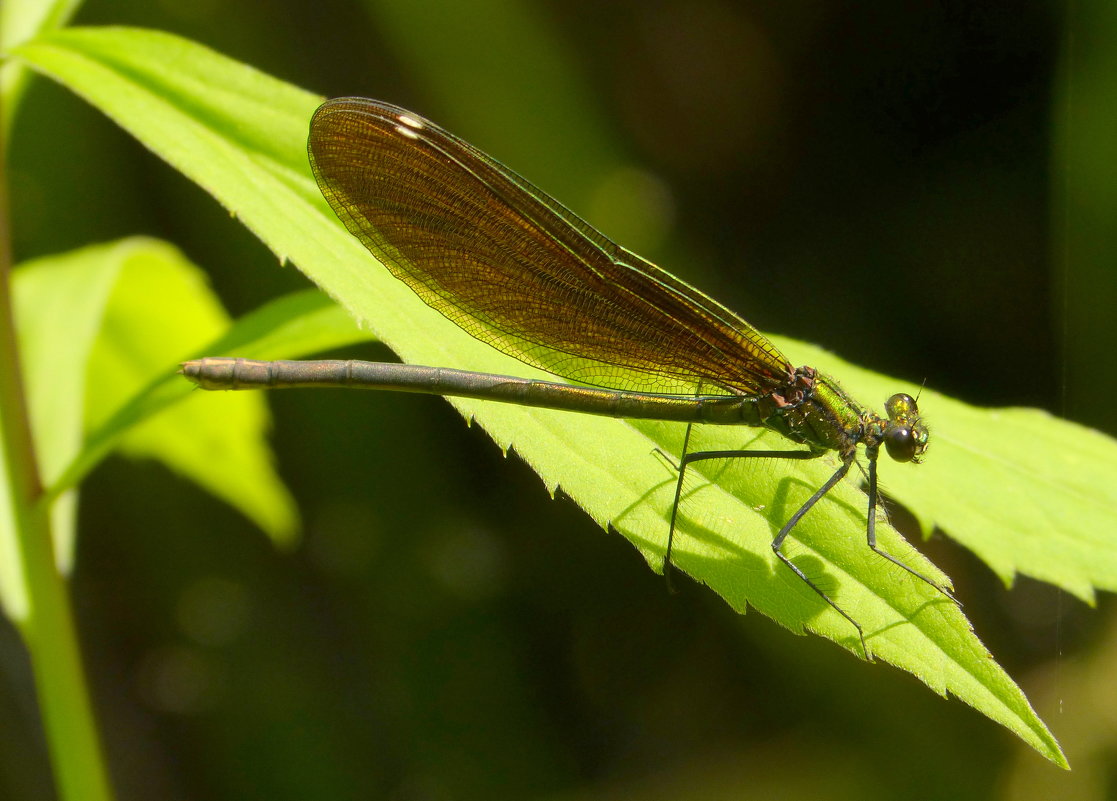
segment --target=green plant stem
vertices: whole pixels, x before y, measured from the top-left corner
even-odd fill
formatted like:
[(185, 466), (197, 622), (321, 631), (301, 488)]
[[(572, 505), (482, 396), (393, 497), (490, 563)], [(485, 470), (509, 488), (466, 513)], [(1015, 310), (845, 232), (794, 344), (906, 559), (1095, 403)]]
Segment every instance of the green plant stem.
[(36, 458), (28, 406), (22, 378), (11, 291), (11, 257), (4, 143), (0, 140), (0, 482), (0, 502), (7, 496), (7, 519), (0, 521), (0, 535), (9, 540), (0, 544), (5, 560), (10, 560), (5, 575), (11, 579), (4, 598), (8, 612), (19, 629), (29, 651), (41, 713), (60, 798), (69, 800), (110, 801), (112, 796), (84, 677), (77, 638), (64, 577), (57, 570), (51, 535), (49, 503), (45, 499)]
[(17, 516), (16, 539), (20, 546), (22, 572), (25, 579), (28, 613), (20, 628), (29, 651), (39, 704), (60, 798), (69, 800), (111, 801), (112, 795), (89, 696), (84, 679), (80, 651), (65, 582), (55, 566), (47, 507), (36, 504)]

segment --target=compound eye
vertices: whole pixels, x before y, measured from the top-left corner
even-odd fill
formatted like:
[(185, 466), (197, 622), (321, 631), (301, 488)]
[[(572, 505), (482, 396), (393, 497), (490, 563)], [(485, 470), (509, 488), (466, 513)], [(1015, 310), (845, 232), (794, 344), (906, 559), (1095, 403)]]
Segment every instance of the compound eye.
[(896, 419), (905, 416), (918, 414), (917, 404), (914, 398), (905, 393), (898, 393), (890, 397), (885, 404), (885, 409), (886, 413), (890, 419)]
[(905, 427), (896, 427), (889, 430), (886, 435), (885, 442), (887, 452), (892, 459), (899, 462), (909, 462), (915, 459), (917, 448), (916, 439), (911, 428)]

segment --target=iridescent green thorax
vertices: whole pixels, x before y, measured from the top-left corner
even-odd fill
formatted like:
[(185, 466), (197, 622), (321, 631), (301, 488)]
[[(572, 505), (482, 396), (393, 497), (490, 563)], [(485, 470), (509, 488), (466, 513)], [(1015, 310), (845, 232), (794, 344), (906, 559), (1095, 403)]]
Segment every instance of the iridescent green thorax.
[(859, 444), (865, 446), (871, 460), (875, 460), (879, 448), (883, 444), (891, 457), (898, 461), (919, 462), (928, 444), (928, 433), (920, 418), (915, 400), (906, 394), (894, 394), (885, 404), (886, 417), (882, 417), (861, 404), (851, 396), (832, 378), (809, 367), (802, 367), (795, 371), (783, 392), (773, 393), (765, 402), (763, 425), (795, 441), (808, 445), (814, 452), (837, 451), (844, 461), (852, 459)]

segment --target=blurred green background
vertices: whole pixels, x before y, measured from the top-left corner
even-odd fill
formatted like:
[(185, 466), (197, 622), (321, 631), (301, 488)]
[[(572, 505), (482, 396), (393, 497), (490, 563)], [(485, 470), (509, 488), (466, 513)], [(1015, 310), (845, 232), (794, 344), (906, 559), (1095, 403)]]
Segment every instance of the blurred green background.
[[(273, 396), (278, 466), (301, 504), (305, 536), (295, 552), (281, 553), (237, 514), (153, 464), (111, 460), (85, 485), (74, 596), (93, 690), (120, 799), (692, 799), (813, 797), (862, 799), (1117, 798), (1117, 622), (1111, 597), (1093, 611), (1049, 587), (1024, 580), (1009, 592), (973, 557), (939, 535), (922, 547), (952, 578), (978, 633), (1059, 737), (1076, 772), (1062, 773), (980, 715), (884, 665), (866, 665), (817, 638), (794, 638), (758, 614), (741, 618), (694, 584), (672, 597), (624, 539), (601, 532), (566, 499), (549, 500), (539, 480), (435, 398), (310, 391)], [(1117, 7), (1107, 2), (926, 3), (520, 0), (272, 0), (265, 2), (89, 0), (75, 23), (143, 25), (179, 33), (323, 95), (365, 94), (415, 109), (496, 156), (628, 246), (726, 302), (762, 329), (817, 342), (860, 364), (985, 405), (1034, 405), (1113, 433), (1117, 288)], [(236, 315), (304, 284), (211, 200), (75, 97), (36, 80), (17, 119), (11, 145), (13, 239), (17, 261), (142, 232), (171, 240), (206, 270)], [(53, 797), (23, 649), (7, 623), (0, 631), (0, 798)], [(364, 347), (343, 355), (379, 359), (387, 352)]]

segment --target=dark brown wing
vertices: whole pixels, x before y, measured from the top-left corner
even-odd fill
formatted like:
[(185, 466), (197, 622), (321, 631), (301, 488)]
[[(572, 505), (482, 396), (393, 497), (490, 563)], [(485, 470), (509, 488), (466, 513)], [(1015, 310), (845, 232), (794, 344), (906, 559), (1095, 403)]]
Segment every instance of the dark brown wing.
[(682, 394), (762, 394), (785, 380), (791, 368), (784, 356), (758, 331), (719, 303), (609, 240), (558, 202), (477, 149), (420, 116), (388, 104), (360, 98), (340, 98), (323, 103), (312, 119), (308, 149), (312, 168), (324, 196), (347, 228), (398, 278), (407, 283), (420, 298), (476, 338), (520, 360), (572, 381), (608, 388)]

